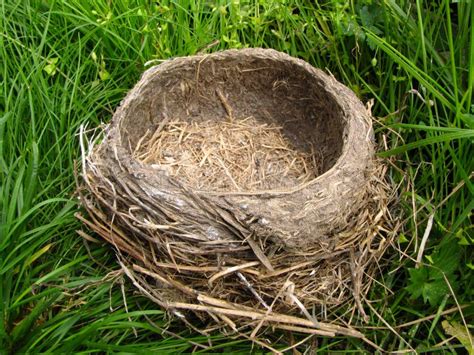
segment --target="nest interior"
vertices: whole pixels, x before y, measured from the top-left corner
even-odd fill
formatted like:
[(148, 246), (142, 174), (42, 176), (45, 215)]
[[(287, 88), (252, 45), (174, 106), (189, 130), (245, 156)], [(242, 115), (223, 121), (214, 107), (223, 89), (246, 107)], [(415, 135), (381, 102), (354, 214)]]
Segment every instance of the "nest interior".
[[(173, 120), (154, 132), (147, 131), (135, 148), (132, 156), (142, 163), (149, 164), (158, 169), (164, 169), (176, 179), (198, 191), (207, 190), (227, 192), (250, 191), (280, 188), (291, 188), (305, 183), (318, 176), (321, 164), (321, 156), (311, 147), (311, 153), (302, 152), (296, 149), (282, 133), (283, 127), (265, 123), (260, 123), (251, 116), (241, 119), (230, 118), (226, 121), (189, 122), (182, 120)], [(227, 105), (222, 96), (223, 102)]]
[(239, 56), (222, 58), (209, 56), (174, 64), (171, 68), (158, 71), (159, 75), (148, 74), (149, 80), (140, 92), (140, 98), (131, 102), (125, 109), (120, 128), (121, 140), (132, 147), (136, 147), (141, 138), (148, 132), (154, 132), (165, 123), (176, 118), (184, 118), (188, 122), (223, 121), (228, 120), (229, 116), (240, 118), (253, 117), (256, 121), (282, 127), (282, 133), (296, 149), (309, 153), (314, 149), (323, 155), (322, 173), (330, 169), (341, 155), (342, 150), (345, 121), (341, 113), (341, 107), (333, 95), (322, 89), (324, 85), (302, 66), (292, 61), (280, 62), (270, 57), (247, 57), (245, 61)]
[[(192, 326), (183, 309), (211, 322), (204, 333), (216, 328), (249, 336), (253, 339), (266, 330), (277, 328), (313, 334), (363, 336), (350, 326), (332, 323), (325, 319), (328, 309), (349, 302), (365, 316), (361, 300), (369, 288), (376, 263), (388, 245), (396, 228), (387, 207), (393, 199), (392, 188), (384, 181), (386, 167), (374, 159), (370, 115), (353, 93), (334, 79), (302, 61), (272, 50), (248, 49), (226, 51), (215, 54), (174, 59), (148, 70), (118, 108), (102, 140), (81, 134), (82, 160), (82, 178), (78, 183), (79, 196), (88, 216), (77, 215), (90, 228), (115, 247), (122, 269), (141, 292)], [(257, 152), (266, 158), (255, 164)], [(288, 168), (294, 159), (293, 174)], [(267, 172), (265, 176), (258, 175), (259, 169)], [(271, 180), (268, 171), (276, 172)]]

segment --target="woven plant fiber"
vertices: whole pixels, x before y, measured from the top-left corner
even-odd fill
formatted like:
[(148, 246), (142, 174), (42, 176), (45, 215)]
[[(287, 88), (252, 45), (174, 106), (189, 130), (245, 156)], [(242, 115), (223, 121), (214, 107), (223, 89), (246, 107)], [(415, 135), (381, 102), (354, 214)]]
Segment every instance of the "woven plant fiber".
[(82, 169), (78, 183), (79, 196), (86, 213), (77, 217), (116, 249), (120, 265), (141, 292), (171, 313), (177, 315), (192, 327), (190, 320), (197, 316), (207, 325), (199, 330), (206, 333), (213, 329), (237, 333), (256, 339), (266, 331), (278, 328), (311, 334), (364, 336), (354, 329), (325, 318), (328, 309), (351, 303), (364, 318), (362, 299), (368, 291), (377, 262), (388, 245), (395, 229), (388, 207), (392, 199), (392, 190), (385, 180), (386, 166), (375, 158), (371, 115), (354, 93), (331, 76), (301, 60), (270, 49), (242, 49), (173, 59), (147, 70), (123, 101), (103, 133), (91, 137), (81, 132)]

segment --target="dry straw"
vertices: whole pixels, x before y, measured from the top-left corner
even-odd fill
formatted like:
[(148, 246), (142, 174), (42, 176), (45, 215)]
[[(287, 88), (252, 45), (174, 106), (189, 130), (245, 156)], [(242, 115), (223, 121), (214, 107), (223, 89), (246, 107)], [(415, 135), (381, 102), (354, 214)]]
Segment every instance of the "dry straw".
[(82, 170), (78, 191), (88, 217), (77, 215), (88, 227), (114, 246), (123, 270), (141, 292), (191, 326), (190, 317), (198, 315), (208, 327), (199, 330), (205, 333), (215, 329), (241, 334), (256, 341), (266, 330), (277, 329), (330, 336), (340, 334), (363, 338), (362, 334), (349, 325), (326, 319), (327, 310), (350, 303), (365, 318), (362, 300), (369, 290), (377, 264), (397, 228), (388, 208), (393, 199), (391, 186), (385, 182), (386, 167), (374, 158), (373, 137), (370, 114), (352, 92), (330, 76), (302, 61), (272, 50), (246, 49), (174, 59), (148, 70), (118, 108), (101, 141), (81, 132)]
[(234, 191), (248, 191), (295, 187), (317, 177), (321, 156), (312, 149), (310, 154), (295, 150), (282, 133), (282, 127), (259, 123), (254, 117), (250, 116), (243, 119), (235, 119), (224, 121), (189, 122), (178, 120), (169, 123), (160, 130), (153, 133), (147, 131), (135, 147), (133, 157), (140, 162), (166, 170), (173, 177), (196, 190)]

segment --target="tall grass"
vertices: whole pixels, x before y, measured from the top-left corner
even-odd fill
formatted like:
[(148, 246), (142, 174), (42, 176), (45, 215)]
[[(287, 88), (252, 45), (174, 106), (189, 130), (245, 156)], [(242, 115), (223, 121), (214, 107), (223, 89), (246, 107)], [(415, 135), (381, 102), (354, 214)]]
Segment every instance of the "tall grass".
[[(444, 320), (465, 330), (474, 313), (471, 306), (458, 312), (456, 302), (462, 306), (473, 301), (472, 233), (474, 130), (474, 7), (469, 1), (429, 3), (421, 1), (328, 1), (315, 3), (301, 0), (271, 1), (144, 1), (43, 1), (1, 1), (0, 7), (0, 353), (53, 351), (58, 352), (148, 351), (176, 353), (202, 349), (211, 343), (216, 351), (249, 352), (252, 344), (219, 336), (207, 337), (184, 330), (180, 323), (169, 322), (161, 310), (133, 291), (133, 287), (117, 270), (113, 252), (108, 246), (81, 238), (75, 231), (82, 228), (73, 216), (79, 206), (73, 196), (75, 163), (78, 158), (78, 126), (95, 127), (109, 120), (114, 109), (145, 68), (145, 62), (164, 60), (171, 57), (241, 47), (271, 47), (304, 59), (334, 74), (364, 100), (374, 99), (373, 113), (380, 123), (375, 126), (379, 142), (386, 148), (379, 154), (395, 162), (389, 177), (400, 186), (400, 203), (406, 217), (406, 229), (391, 253), (380, 282), (370, 293), (370, 324), (364, 326), (355, 314), (353, 320), (376, 345), (387, 350), (456, 351), (466, 345), (451, 336)], [(449, 269), (452, 293), (429, 270), (445, 267), (435, 260), (446, 250), (447, 241), (457, 246), (455, 268)], [(373, 350), (358, 339), (320, 338), (317, 345), (324, 350)], [(423, 257), (425, 278), (415, 277), (414, 261), (431, 214), (434, 222)], [(417, 298), (412, 286), (428, 292)]]

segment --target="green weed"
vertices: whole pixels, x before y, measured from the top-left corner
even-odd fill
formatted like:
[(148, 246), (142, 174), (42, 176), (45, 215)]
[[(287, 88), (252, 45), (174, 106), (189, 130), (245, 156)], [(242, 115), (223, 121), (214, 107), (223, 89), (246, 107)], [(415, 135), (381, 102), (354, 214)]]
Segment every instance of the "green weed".
[[(171, 57), (231, 48), (270, 47), (304, 59), (318, 67), (327, 69), (365, 100), (374, 99), (373, 113), (380, 123), (375, 127), (379, 142), (387, 148), (379, 154), (395, 161), (389, 178), (401, 186), (399, 200), (407, 226), (395, 249), (390, 252), (379, 282), (370, 292), (369, 325), (354, 315), (353, 321), (375, 345), (388, 351), (455, 352), (473, 342), (461, 329), (472, 331), (473, 301), (472, 232), (474, 140), (474, 7), (470, 1), (350, 1), (189, 1), (52, 1), (26, 0), (0, 2), (0, 353), (31, 352), (148, 352), (173, 353), (193, 351), (250, 352), (251, 343), (215, 335), (210, 338), (185, 330), (179, 322), (169, 322), (161, 310), (134, 291), (132, 285), (118, 273), (113, 250), (105, 245), (87, 242), (74, 232), (82, 227), (74, 217), (78, 206), (73, 194), (75, 162), (79, 158), (78, 131), (81, 123), (93, 128), (109, 120), (118, 103), (138, 79), (148, 60), (158, 63)], [(371, 347), (359, 339), (319, 338), (317, 346), (322, 351), (374, 351)], [(414, 264), (430, 214), (435, 218), (419, 269)], [(284, 349), (288, 341), (275, 335), (274, 347)]]

